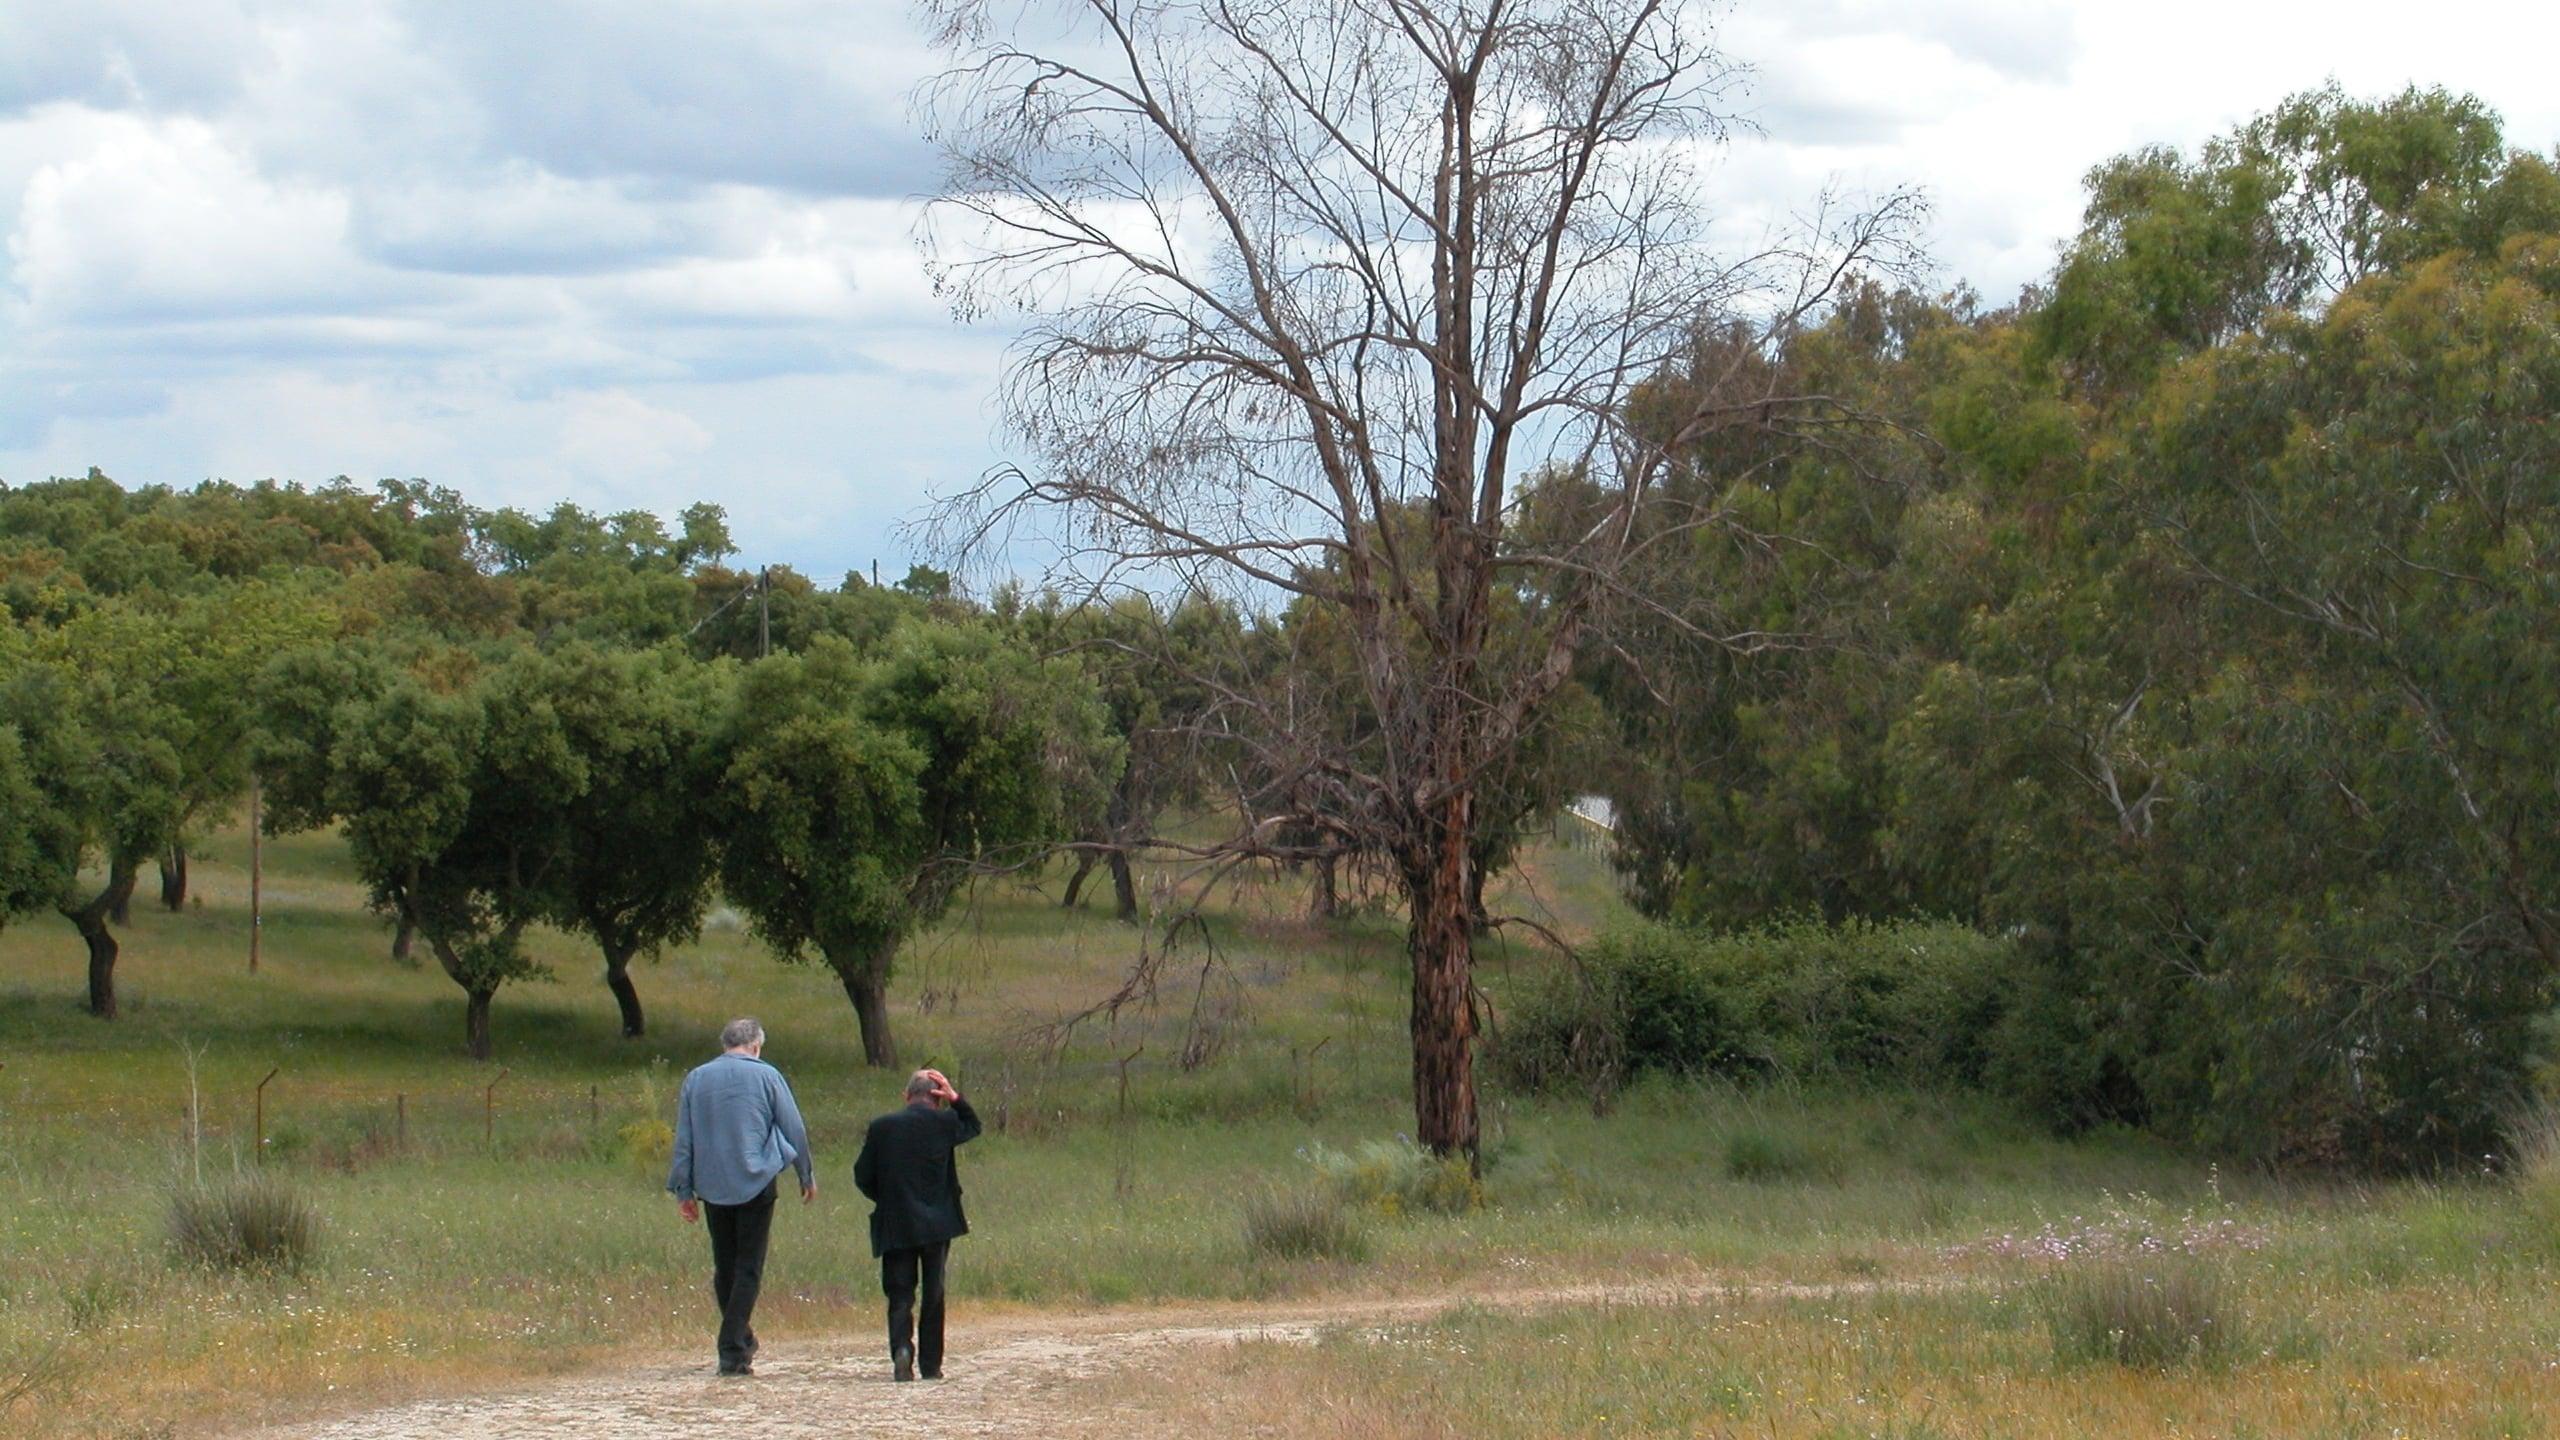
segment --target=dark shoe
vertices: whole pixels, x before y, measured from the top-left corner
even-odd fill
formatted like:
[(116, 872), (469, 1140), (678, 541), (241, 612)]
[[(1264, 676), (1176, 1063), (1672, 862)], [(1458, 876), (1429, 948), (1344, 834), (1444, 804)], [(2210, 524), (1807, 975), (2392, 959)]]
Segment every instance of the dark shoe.
[(919, 1371), (921, 1379), (938, 1381), (943, 1378), (942, 1373), (939, 1369)]
[(755, 1374), (751, 1364), (741, 1364), (734, 1366), (721, 1366), (717, 1373), (721, 1378), (754, 1378)]
[(892, 1353), (894, 1379), (899, 1382), (909, 1382), (915, 1378), (913, 1350), (905, 1346), (895, 1346)]

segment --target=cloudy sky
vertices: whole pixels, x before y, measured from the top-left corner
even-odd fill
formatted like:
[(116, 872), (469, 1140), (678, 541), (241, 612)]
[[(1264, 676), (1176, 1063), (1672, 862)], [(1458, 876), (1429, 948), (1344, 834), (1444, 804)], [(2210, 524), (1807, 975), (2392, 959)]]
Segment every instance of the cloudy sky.
[[(829, 576), (873, 560), (904, 570), (896, 523), (1000, 458), (985, 408), (1003, 337), (955, 325), (926, 286), (909, 236), (932, 166), (908, 126), (905, 94), (931, 62), (901, 0), (0, 0), (0, 481), (102, 469), (127, 482), (417, 476), (458, 487), (477, 502), (671, 510), (700, 497), (725, 503), (748, 556)], [(2078, 214), (2078, 177), (2098, 159), (2148, 141), (2189, 145), (2329, 76), (2364, 94), (2422, 81), (2473, 91), (2506, 115), (2511, 142), (2546, 150), (2560, 139), (2560, 91), (2548, 80), (2560, 10), (2544, 0), (2445, 0), (2423, 7), (2293, 0), (1742, 0), (1723, 23), (1725, 46), (1756, 71), (1744, 109), (1760, 131), (1730, 148), (1710, 181), (1742, 240), (1830, 183), (1926, 186), (1939, 271), (2001, 299), (2044, 271)]]

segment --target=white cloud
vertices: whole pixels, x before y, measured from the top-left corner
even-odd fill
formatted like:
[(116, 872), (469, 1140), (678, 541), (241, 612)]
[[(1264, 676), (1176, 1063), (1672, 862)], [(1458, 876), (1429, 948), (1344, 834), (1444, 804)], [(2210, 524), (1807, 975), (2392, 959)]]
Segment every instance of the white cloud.
[[(429, 476), (493, 505), (725, 503), (749, 552), (827, 574), (877, 558), (898, 567), (893, 525), (995, 460), (987, 407), (1005, 335), (951, 324), (908, 239), (932, 168), (904, 118), (904, 92), (931, 67), (899, 0), (0, 0), (0, 477), (18, 480), (100, 466), (129, 480)], [(1795, 0), (1729, 10), (1724, 47), (1757, 73), (1740, 106), (1762, 132), (1735, 140), (1708, 179), (1728, 244), (1748, 246), (1807, 207), (1825, 185), (1929, 187), (1940, 272), (2001, 300), (2045, 271), (2080, 211), (2079, 178), (2093, 163), (2144, 142), (2190, 145), (2332, 74), (2358, 94), (2439, 81), (2503, 108), (2514, 141), (2546, 149), (2560, 136), (2560, 95), (2543, 74), (2560, 41), (2560, 10), (2485, 0), (2445, 0), (2422, 18), (2366, 0), (2307, 10), (2294, 0)]]
[(566, 402), (555, 454), (587, 486), (615, 495), (637, 482), (662, 479), (693, 462), (713, 445), (713, 432), (686, 414), (649, 404), (621, 389), (576, 395)]
[(204, 121), (126, 117), (105, 127), (81, 152), (36, 168), (26, 183), (8, 241), (12, 284), (34, 324), (125, 323), (312, 310), (370, 295), (376, 300), (394, 298), (397, 288), (351, 264), (343, 245), (349, 202), (341, 192), (270, 181)]

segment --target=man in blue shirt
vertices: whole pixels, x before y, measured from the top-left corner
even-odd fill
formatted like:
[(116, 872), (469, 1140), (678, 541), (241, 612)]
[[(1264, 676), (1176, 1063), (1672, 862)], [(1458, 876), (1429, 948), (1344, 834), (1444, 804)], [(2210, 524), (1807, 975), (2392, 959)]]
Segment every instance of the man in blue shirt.
[(750, 1326), (771, 1230), (778, 1176), (787, 1166), (796, 1170), (804, 1203), (814, 1200), (817, 1190), (804, 1122), (782, 1074), (760, 1058), (766, 1034), (755, 1019), (741, 1017), (722, 1030), (723, 1054), (688, 1073), (680, 1093), (668, 1187), (685, 1222), (707, 1219), (714, 1261), (713, 1291), (722, 1315), (718, 1338), (718, 1370), (722, 1376), (750, 1376), (758, 1343)]

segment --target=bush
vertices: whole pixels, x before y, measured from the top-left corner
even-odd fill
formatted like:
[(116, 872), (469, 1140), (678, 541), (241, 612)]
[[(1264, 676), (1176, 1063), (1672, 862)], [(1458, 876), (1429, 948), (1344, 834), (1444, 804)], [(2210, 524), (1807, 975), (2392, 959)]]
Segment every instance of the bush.
[(1647, 1072), (1755, 1077), (1874, 1079), (1905, 1084), (1973, 1084), (1982, 1080), (1987, 1044), (2018, 968), (2015, 946), (1961, 926), (1933, 921), (1823, 923), (1795, 921), (1744, 932), (1713, 932), (1660, 924), (1629, 927), (1602, 938), (1575, 969), (1551, 974), (1517, 998), (1489, 1061), (1499, 1076), (1518, 1087), (1536, 1090), (1608, 1083)]
[(1817, 1179), (1838, 1180), (1844, 1167), (1838, 1150), (1778, 1131), (1748, 1128), (1728, 1136), (1724, 1149), (1724, 1170), (1729, 1178), (1750, 1182), (1784, 1182)]
[(1483, 1203), (1482, 1185), (1463, 1155), (1439, 1156), (1401, 1136), (1394, 1140), (1371, 1140), (1348, 1153), (1332, 1151), (1320, 1145), (1311, 1147), (1306, 1156), (1345, 1201), (1391, 1216), (1415, 1212), (1463, 1215)]
[(633, 1120), (621, 1126), (616, 1133), (612, 1148), (619, 1158), (643, 1171), (662, 1175), (670, 1163), (674, 1136), (673, 1128), (663, 1119), (650, 1116)]
[(1247, 1198), (1244, 1211), (1244, 1233), (1248, 1254), (1287, 1260), (1358, 1260), (1367, 1256), (1367, 1238), (1350, 1205), (1340, 1193), (1327, 1187), (1273, 1189)]
[(2066, 1269), (2049, 1282), (2044, 1298), (2056, 1358), (2066, 1364), (2110, 1363), (2137, 1368), (2158, 1369), (2228, 1360), (2245, 1348), (2242, 1326), (2219, 1271), (2201, 1262), (2160, 1257), (2086, 1262)]
[(320, 1220), (311, 1202), (282, 1180), (263, 1171), (240, 1174), (206, 1185), (183, 1185), (172, 1194), (168, 1222), (170, 1245), (179, 1258), (211, 1268), (230, 1270), (299, 1270), (315, 1256), (321, 1236)]

